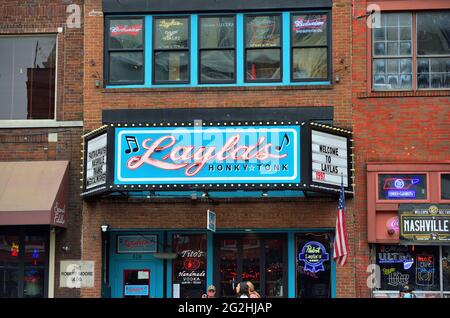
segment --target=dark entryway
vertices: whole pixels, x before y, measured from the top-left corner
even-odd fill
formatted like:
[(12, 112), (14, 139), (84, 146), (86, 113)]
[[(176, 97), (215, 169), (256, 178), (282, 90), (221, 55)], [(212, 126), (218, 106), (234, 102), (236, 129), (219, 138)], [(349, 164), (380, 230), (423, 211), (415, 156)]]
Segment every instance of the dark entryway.
[(214, 282), (217, 288), (217, 296), (222, 297), (236, 297), (234, 289), (239, 282), (244, 281), (250, 281), (254, 284), (256, 291), (260, 293), (261, 297), (287, 297), (287, 236), (279, 234), (226, 234), (214, 236)]

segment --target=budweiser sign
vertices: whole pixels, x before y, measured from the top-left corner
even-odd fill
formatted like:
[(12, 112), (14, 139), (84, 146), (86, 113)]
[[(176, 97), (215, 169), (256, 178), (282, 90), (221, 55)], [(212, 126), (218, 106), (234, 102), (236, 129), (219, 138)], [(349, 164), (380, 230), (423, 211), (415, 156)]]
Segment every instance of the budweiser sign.
[(215, 183), (248, 182), (268, 182), (275, 183), (279, 181), (294, 182), (299, 181), (299, 140), (300, 128), (296, 126), (278, 126), (270, 127), (227, 128), (223, 127), (199, 128), (183, 128), (179, 129), (167, 128), (116, 128), (116, 159), (115, 180), (116, 184), (162, 184)]
[(294, 21), (294, 25), (293, 30), (297, 33), (308, 33), (323, 32), (325, 26), (327, 21), (327, 16), (323, 16), (318, 18), (313, 19), (299, 18)]
[(140, 24), (136, 24), (134, 25), (117, 25), (110, 28), (110, 35), (113, 36), (119, 36), (124, 35), (137, 36), (142, 30), (142, 25)]

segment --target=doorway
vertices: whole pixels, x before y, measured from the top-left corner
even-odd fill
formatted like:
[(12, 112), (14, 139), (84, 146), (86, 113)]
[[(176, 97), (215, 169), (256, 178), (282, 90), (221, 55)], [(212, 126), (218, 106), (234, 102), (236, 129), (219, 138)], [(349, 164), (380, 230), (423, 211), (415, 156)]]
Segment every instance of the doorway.
[(280, 234), (225, 234), (214, 236), (214, 262), (215, 266), (214, 275), (214, 281), (216, 285), (218, 297), (236, 297), (235, 290), (236, 285), (242, 281), (251, 281), (254, 285), (257, 292), (263, 297), (287, 297), (287, 236)]

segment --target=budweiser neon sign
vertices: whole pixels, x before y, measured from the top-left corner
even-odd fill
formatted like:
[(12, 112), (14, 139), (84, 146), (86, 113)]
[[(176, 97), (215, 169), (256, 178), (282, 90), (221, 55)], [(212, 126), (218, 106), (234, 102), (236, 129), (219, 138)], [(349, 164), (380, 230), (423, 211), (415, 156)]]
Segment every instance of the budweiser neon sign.
[(327, 20), (327, 16), (323, 16), (323, 17), (312, 19), (299, 18), (294, 21), (294, 26), (293, 30), (297, 33), (308, 33), (319, 32), (323, 32), (323, 30)]
[(167, 184), (212, 183), (253, 182), (258, 181), (274, 183), (280, 181), (288, 181), (295, 182), (299, 181), (299, 142), (300, 126), (278, 126), (276, 127), (259, 127), (237, 128), (213, 127), (208, 129), (188, 128), (177, 129), (167, 128), (116, 128), (116, 141), (115, 184)]
[(136, 24), (134, 25), (117, 25), (110, 28), (110, 35), (113, 36), (128, 35), (133, 36), (137, 36), (142, 30), (142, 25), (140, 24)]

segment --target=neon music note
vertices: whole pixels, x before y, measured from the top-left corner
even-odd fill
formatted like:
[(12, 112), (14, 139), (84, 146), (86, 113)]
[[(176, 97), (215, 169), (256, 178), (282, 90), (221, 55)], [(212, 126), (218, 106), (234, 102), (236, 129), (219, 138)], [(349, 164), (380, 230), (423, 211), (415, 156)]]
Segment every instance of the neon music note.
[(287, 147), (290, 143), (290, 140), (287, 134), (285, 133), (282, 140), (281, 145), (275, 147), (276, 151), (280, 152), (283, 148), (285, 144)]
[[(125, 153), (128, 154), (132, 152), (135, 152), (139, 151), (139, 146), (137, 140), (135, 136), (125, 136), (125, 137), (128, 147), (129, 148), (125, 150)], [(130, 144), (134, 144), (136, 146), (132, 148), (130, 145)]]

